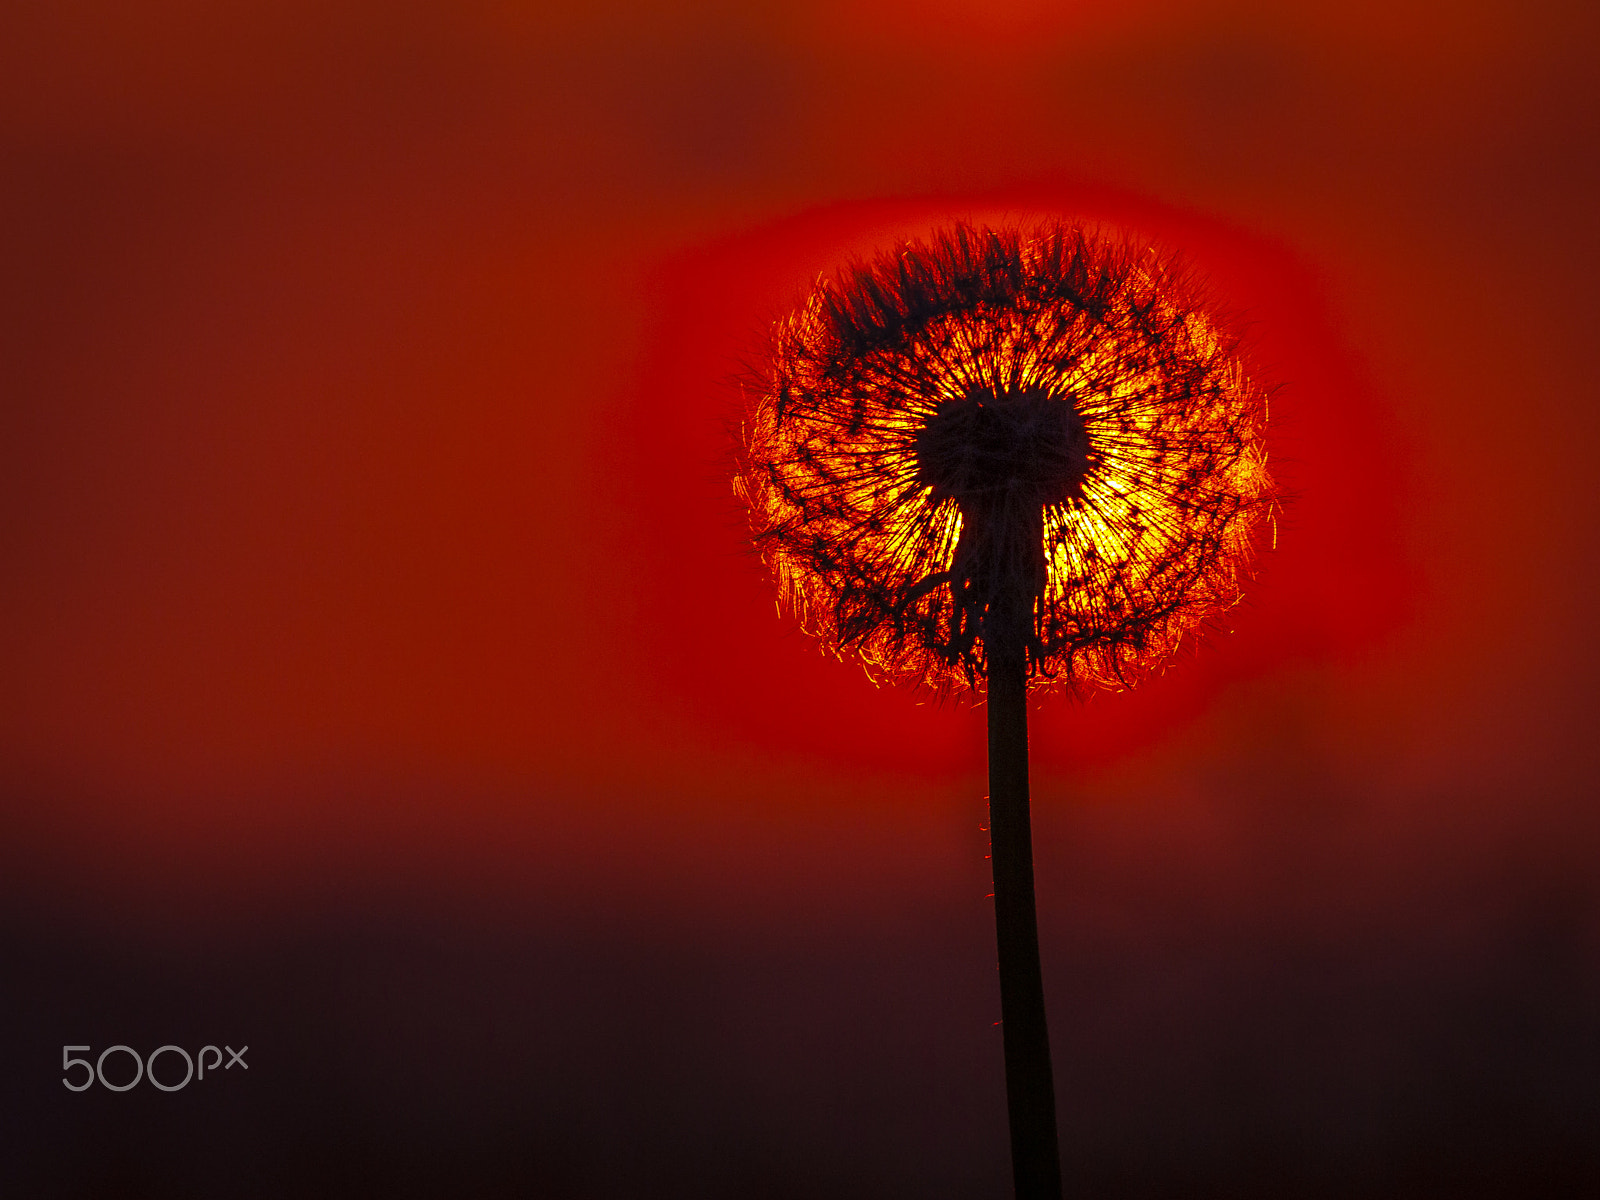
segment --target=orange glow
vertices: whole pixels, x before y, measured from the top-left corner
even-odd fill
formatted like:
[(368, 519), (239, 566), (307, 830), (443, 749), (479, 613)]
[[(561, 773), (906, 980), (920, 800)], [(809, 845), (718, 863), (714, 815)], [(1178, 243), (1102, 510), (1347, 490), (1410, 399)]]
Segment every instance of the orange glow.
[(955, 229), (821, 281), (795, 313), (775, 327), (767, 368), (753, 380), (735, 489), (750, 507), (755, 538), (779, 586), (779, 602), (832, 654), (859, 659), (875, 681), (911, 683), (945, 691), (982, 688), (982, 648), (962, 636), (957, 559), (963, 528), (962, 506), (926, 483), (917, 441), (935, 414), (975, 397), (1044, 396), (1073, 406), (1087, 440), (1087, 466), (1075, 494), (1042, 503), (1045, 580), (1035, 591), (1032, 684), (1123, 687), (1170, 658), (1193, 629), (1237, 603), (1258, 529), (1271, 520), (1276, 502), (1264, 451), (1265, 391), (1247, 378), (1233, 340), (1172, 259), (1148, 247), (1053, 225), (1028, 232)]

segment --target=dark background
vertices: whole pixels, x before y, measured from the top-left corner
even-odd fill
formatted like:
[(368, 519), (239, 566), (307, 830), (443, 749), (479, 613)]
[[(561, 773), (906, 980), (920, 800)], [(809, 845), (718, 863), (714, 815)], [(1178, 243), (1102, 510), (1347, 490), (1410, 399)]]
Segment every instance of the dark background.
[[(19, 3), (0, 18), (0, 1182), (6, 1196), (1001, 1197), (1008, 1174), (983, 831), (982, 712), (874, 687), (778, 620), (725, 481), (733, 370), (760, 328), (841, 257), (953, 218), (1060, 214), (1128, 226), (1182, 248), (1249, 324), (1257, 369), (1276, 381), (1276, 469), (1295, 497), (1249, 601), (1202, 648), (1135, 693), (1048, 704), (1033, 725), (1038, 872), (1068, 1180), (1078, 1197), (1593, 1197), (1600, 1182), (1600, 830), (1595, 783), (1597, 85), (1595, 9), (1584, 4), (836, 2), (792, 4), (426, 2)], [(61, 1046), (249, 1044), (248, 1063), (173, 1093), (63, 1089)]]

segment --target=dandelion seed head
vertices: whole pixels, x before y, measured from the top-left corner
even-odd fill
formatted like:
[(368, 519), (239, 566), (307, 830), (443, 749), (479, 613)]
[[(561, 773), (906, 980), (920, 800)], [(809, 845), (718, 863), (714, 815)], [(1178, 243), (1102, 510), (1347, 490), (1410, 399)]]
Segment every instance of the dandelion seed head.
[(1004, 595), (1032, 598), (1026, 657), (1031, 686), (1125, 687), (1171, 658), (1187, 634), (1239, 601), (1257, 533), (1277, 504), (1265, 454), (1266, 390), (1244, 370), (1237, 337), (1172, 255), (1078, 226), (1053, 223), (1032, 228), (953, 226), (821, 279), (792, 314), (774, 326), (766, 354), (750, 373), (734, 486), (749, 507), (754, 541), (777, 582), (781, 604), (832, 653), (861, 660), (874, 679), (952, 692), (984, 688), (987, 615)]

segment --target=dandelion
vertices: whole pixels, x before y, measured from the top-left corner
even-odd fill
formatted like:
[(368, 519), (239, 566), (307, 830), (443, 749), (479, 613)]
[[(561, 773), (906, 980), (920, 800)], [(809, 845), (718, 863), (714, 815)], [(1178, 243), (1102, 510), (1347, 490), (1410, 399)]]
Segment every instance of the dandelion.
[(1026, 708), (1028, 690), (1126, 687), (1169, 661), (1189, 635), (1238, 601), (1257, 537), (1276, 506), (1263, 444), (1267, 392), (1243, 371), (1237, 338), (1171, 254), (1081, 227), (1052, 222), (1035, 228), (955, 226), (854, 265), (819, 283), (793, 314), (775, 326), (765, 358), (751, 373), (734, 486), (749, 506), (755, 543), (776, 579), (783, 605), (832, 653), (861, 661), (874, 679), (987, 699), (991, 831), (1008, 1095), (1017, 1196), (1060, 1196), (1054, 1101), (1038, 954), (1028, 807)]

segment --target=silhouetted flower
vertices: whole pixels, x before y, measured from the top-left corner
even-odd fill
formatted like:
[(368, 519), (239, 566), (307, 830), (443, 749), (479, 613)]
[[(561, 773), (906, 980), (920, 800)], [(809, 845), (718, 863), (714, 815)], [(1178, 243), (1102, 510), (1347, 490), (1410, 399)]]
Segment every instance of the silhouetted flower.
[(958, 224), (923, 241), (909, 241), (818, 284), (797, 311), (774, 328), (767, 356), (751, 373), (735, 486), (750, 506), (756, 545), (778, 579), (783, 603), (831, 652), (859, 657), (877, 679), (950, 689), (984, 686), (986, 616), (1005, 595), (1033, 598), (1026, 652), (1031, 682), (1123, 686), (1172, 655), (1187, 632), (1237, 601), (1256, 532), (1276, 507), (1263, 444), (1267, 393), (1243, 372), (1236, 338), (1170, 254), (1071, 225), (995, 229)]

